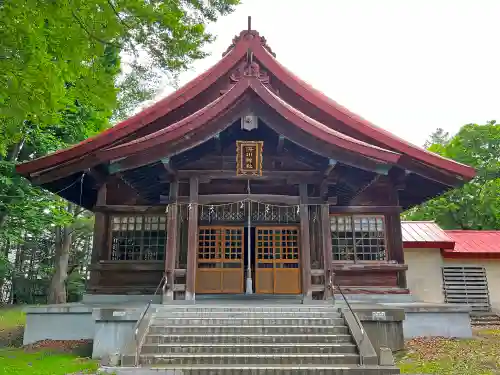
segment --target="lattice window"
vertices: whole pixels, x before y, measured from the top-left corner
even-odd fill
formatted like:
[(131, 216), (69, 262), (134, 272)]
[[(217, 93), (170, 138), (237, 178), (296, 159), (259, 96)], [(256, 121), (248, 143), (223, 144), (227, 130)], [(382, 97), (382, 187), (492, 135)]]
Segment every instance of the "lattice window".
[(166, 216), (143, 215), (139, 216), (113, 216), (111, 219), (111, 260), (138, 261), (157, 261), (164, 260), (167, 237), (166, 226)]
[(331, 227), (333, 261), (382, 261), (386, 259), (386, 247), (385, 224), (383, 216), (368, 215), (358, 216), (339, 216), (335, 215), (330, 217)]
[(198, 262), (209, 261), (242, 260), (243, 252), (243, 232), (241, 228), (219, 227), (201, 227), (199, 230), (198, 245)]
[(299, 248), (298, 229), (290, 228), (257, 228), (257, 260), (299, 260)]

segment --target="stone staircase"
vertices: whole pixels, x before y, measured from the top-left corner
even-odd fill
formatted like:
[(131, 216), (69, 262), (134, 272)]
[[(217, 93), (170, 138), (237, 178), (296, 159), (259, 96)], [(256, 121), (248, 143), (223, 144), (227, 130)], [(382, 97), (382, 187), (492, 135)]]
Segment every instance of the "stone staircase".
[(471, 325), (476, 327), (493, 326), (500, 326), (500, 316), (498, 313), (492, 312), (472, 312), (471, 315)]
[[(139, 361), (142, 370), (148, 368), (158, 373), (177, 375), (262, 375), (278, 374), (297, 375), (313, 374), (358, 375), (386, 375), (399, 374), (399, 370), (392, 366), (360, 365), (361, 358), (342, 313), (339, 309), (328, 305), (310, 306), (301, 305), (289, 306), (205, 306), (201, 305), (179, 306), (172, 305), (159, 308), (152, 317), (148, 331), (141, 346)], [(122, 360), (122, 366), (132, 359), (125, 356)]]

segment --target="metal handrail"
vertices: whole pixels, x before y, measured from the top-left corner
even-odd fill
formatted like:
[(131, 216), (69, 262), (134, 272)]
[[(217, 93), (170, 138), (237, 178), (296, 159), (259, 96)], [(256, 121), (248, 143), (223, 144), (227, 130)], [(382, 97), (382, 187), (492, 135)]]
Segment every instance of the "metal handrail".
[(337, 287), (340, 293), (354, 318), (355, 318), (356, 322), (360, 329), (363, 336), (362, 335), (362, 340), (364, 339), (365, 333), (364, 329), (358, 317), (354, 312), (350, 304), (342, 291), (341, 286), (337, 283), (335, 284), (333, 280), (333, 272), (330, 273), (329, 282), (329, 286), (332, 291), (332, 295), (333, 293), (334, 295), (335, 287)]
[[(358, 345), (362, 343), (364, 341), (365, 335), (366, 337), (365, 331), (358, 317), (354, 312), (350, 304), (342, 291), (341, 286), (337, 283), (335, 284), (333, 280), (333, 273), (334, 272), (330, 271), (329, 282), (329, 288), (331, 289), (333, 296), (335, 291), (335, 286), (337, 287), (344, 300), (356, 322), (360, 330), (362, 335)], [(360, 355), (359, 358), (360, 362), (360, 366), (364, 364), (364, 360), (362, 355)]]
[(167, 280), (167, 276), (163, 274), (163, 276), (156, 288), (156, 289), (150, 301), (146, 305), (141, 314), (134, 328), (134, 340), (136, 345), (135, 358), (135, 366), (137, 367), (139, 363), (140, 348), (143, 340), (145, 335), (139, 335), (140, 326), (149, 310), (154, 298), (157, 294), (163, 283), (163, 292), (168, 284)]

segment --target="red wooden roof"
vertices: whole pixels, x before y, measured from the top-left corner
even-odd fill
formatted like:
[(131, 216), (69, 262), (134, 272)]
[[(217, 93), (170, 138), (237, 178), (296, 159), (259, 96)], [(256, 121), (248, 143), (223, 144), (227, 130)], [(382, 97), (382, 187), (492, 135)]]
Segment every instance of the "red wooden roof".
[[(220, 61), (209, 70), (169, 96), (130, 118), (98, 135), (69, 148), (17, 166), (17, 172), (27, 177), (42, 174), (49, 170), (58, 170), (57, 178), (64, 177), (106, 161), (102, 152), (110, 147), (109, 154), (118, 157), (124, 157), (114, 152), (118, 149), (128, 153), (126, 147), (114, 147), (120, 144), (127, 143), (134, 139), (141, 143), (150, 141), (140, 138), (150, 133), (157, 134), (159, 118), (164, 128), (175, 127), (175, 132), (181, 134), (180, 122), (200, 110), (204, 111), (215, 106), (224, 80), (234, 81), (234, 70), (251, 55), (251, 60), (265, 72), (274, 89), (281, 88), (284, 94), (278, 97), (261, 85), (254, 85), (253, 89), (265, 103), (279, 112), (287, 112), (295, 124), (316, 138), (321, 133), (326, 142), (336, 146), (338, 141), (345, 145), (356, 145), (351, 149), (357, 153), (361, 149), (378, 156), (385, 155), (397, 158), (401, 155), (408, 157), (427, 168), (432, 175), (435, 169), (451, 175), (459, 181), (468, 181), (476, 175), (473, 168), (439, 156), (409, 143), (372, 124), (344, 108), (285, 69), (275, 58), (263, 37), (259, 36), (258, 32), (245, 30), (236, 38), (228, 51)], [(191, 126), (181, 126), (185, 134), (192, 130)], [(351, 135), (359, 135), (365, 142), (354, 139)], [(187, 111), (183, 116), (179, 117), (182, 110)], [(261, 79), (260, 74), (257, 70), (256, 78)], [(169, 121), (165, 121), (166, 115), (171, 116)], [(290, 97), (294, 104), (288, 100), (284, 97)], [(173, 129), (162, 134), (174, 132)], [(406, 164), (400, 164), (404, 170)]]
[(446, 234), (455, 241), (455, 245), (454, 249), (446, 250), (444, 254), (445, 257), (473, 258), (474, 257), (500, 257), (500, 231), (487, 231), (465, 230), (447, 230)]
[(434, 222), (430, 221), (402, 221), (402, 235), (404, 248), (430, 248), (449, 249), (453, 249), (455, 245), (454, 240)]

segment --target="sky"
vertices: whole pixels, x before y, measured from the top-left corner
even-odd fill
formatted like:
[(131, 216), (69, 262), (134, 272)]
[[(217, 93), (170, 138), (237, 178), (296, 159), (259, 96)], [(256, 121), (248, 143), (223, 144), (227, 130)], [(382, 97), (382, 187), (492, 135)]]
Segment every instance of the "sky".
[[(265, 37), (281, 63), (304, 80), (350, 110), (379, 126), (421, 147), (432, 132), (439, 127), (454, 135), (463, 124), (480, 123), (495, 119), (500, 121), (500, 0), (251, 0), (244, 0), (232, 14), (220, 18), (216, 23), (209, 26), (209, 31), (217, 36), (217, 40), (205, 49), (211, 56), (194, 64), (192, 69), (182, 74), (180, 78), (181, 85), (196, 77), (219, 60), (234, 36), (247, 27), (247, 16), (252, 16), (252, 27)], [(160, 96), (166, 95), (173, 90), (167, 87)]]

